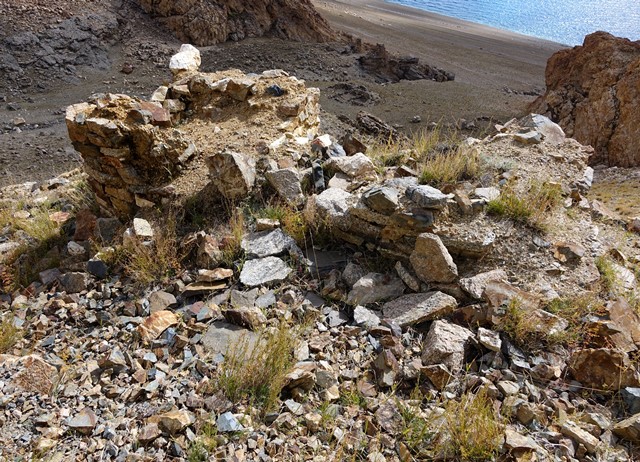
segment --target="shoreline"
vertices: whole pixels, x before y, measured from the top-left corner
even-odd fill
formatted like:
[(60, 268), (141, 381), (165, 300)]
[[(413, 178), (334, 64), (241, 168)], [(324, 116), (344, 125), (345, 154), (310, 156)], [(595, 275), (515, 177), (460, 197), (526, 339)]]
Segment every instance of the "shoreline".
[(491, 86), (499, 76), (505, 79), (503, 83), (508, 86), (519, 83), (524, 84), (543, 85), (546, 61), (554, 52), (569, 46), (547, 40), (431, 12), (382, 0), (313, 0), (314, 5), (332, 26), (367, 41), (381, 42), (390, 50), (400, 54), (415, 54), (429, 64), (453, 71), (459, 81), (465, 82), (469, 81)]
[[(377, 3), (381, 3), (395, 7), (406, 8), (414, 12), (421, 12), (452, 24), (459, 23), (467, 27), (477, 26), (480, 28), (486, 28), (495, 33), (503, 33), (507, 36), (514, 35), (525, 40), (529, 40), (546, 42), (553, 46), (554, 45), (564, 48), (569, 48), (575, 45), (559, 42), (546, 38), (528, 34), (497, 26), (467, 19), (464, 19), (416, 7), (405, 5), (387, 0), (382, 0), (382, 2), (375, 2)], [(404, 14), (399, 11), (393, 11), (397, 14)], [(374, 7), (378, 8), (382, 7)]]

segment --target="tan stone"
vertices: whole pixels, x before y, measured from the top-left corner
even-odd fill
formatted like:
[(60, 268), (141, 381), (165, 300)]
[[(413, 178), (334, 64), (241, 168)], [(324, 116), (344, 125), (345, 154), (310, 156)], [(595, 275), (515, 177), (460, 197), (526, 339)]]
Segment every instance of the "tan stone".
[(138, 327), (138, 332), (144, 341), (149, 341), (157, 338), (168, 328), (177, 324), (178, 324), (178, 319), (176, 314), (167, 310), (163, 310), (152, 314), (143, 321)]
[(418, 277), (425, 282), (452, 282), (458, 277), (457, 267), (448, 251), (438, 236), (430, 233), (424, 233), (419, 235), (416, 241), (415, 248), (410, 257), (410, 261)]

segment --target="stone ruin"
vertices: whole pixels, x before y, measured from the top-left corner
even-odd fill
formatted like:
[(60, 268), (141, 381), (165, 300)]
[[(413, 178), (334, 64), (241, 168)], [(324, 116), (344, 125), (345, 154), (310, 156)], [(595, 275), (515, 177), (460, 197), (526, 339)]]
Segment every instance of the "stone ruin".
[(148, 101), (121, 94), (95, 95), (90, 101), (68, 107), (66, 117), (68, 131), (74, 147), (82, 156), (89, 183), (102, 210), (123, 219), (131, 218), (141, 208), (153, 207), (178, 195), (186, 195), (202, 189), (208, 182), (207, 165), (219, 193), (230, 200), (246, 195), (254, 184), (256, 159), (266, 154), (271, 161), (294, 155), (300, 147), (309, 144), (317, 133), (319, 124), (319, 90), (306, 87), (303, 82), (281, 70), (266, 71), (261, 74), (245, 74), (236, 70), (213, 73), (199, 73), (200, 56), (198, 50), (186, 44), (172, 59), (170, 66), (175, 77), (171, 84), (159, 87)]
[[(327, 229), (335, 238), (378, 252), (399, 263), (405, 284), (417, 292), (423, 283), (449, 285), (459, 276), (455, 261), (478, 260), (491, 253), (499, 237), (492, 221), (475, 219), (489, 201), (500, 196), (500, 188), (466, 184), (443, 190), (420, 184), (417, 173), (408, 166), (389, 167), (382, 174), (364, 152), (368, 149), (349, 134), (339, 144), (328, 135), (317, 136), (319, 125), (319, 92), (281, 70), (267, 71), (257, 76), (234, 70), (209, 74), (198, 72), (199, 52), (188, 44), (170, 61), (175, 77), (173, 83), (159, 88), (148, 102), (122, 95), (102, 95), (67, 109), (67, 123), (71, 139), (83, 158), (90, 184), (102, 208), (126, 221), (141, 209), (171, 202), (178, 197), (194, 196), (210, 186), (214, 194), (230, 200), (244, 199), (265, 182), (288, 203), (302, 208), (308, 222)], [(531, 145), (539, 144), (538, 151), (548, 150), (546, 157), (563, 165), (553, 180), (564, 184), (578, 196), (590, 186), (593, 170), (585, 167), (590, 150), (567, 138), (558, 126), (542, 116), (531, 116), (519, 122), (513, 121), (499, 128), (500, 133), (488, 140), (467, 140), (471, 150), (490, 146), (492, 153), (521, 149), (524, 160)], [(359, 117), (380, 130), (382, 121), (362, 112)], [(540, 153), (532, 155), (530, 169), (538, 170)]]

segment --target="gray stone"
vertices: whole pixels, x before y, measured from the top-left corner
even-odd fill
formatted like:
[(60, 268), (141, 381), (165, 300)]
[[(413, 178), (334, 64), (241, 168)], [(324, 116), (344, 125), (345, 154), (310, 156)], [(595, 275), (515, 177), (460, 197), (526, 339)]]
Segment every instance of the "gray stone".
[(411, 185), (406, 190), (406, 196), (419, 207), (430, 209), (442, 209), (450, 198), (453, 198), (453, 195), (444, 194), (439, 190), (433, 187), (426, 185)]
[(372, 364), (376, 379), (377, 382), (380, 387), (390, 387), (394, 384), (399, 371), (399, 365), (396, 358), (390, 350), (386, 349), (380, 352)]
[(499, 382), (495, 385), (498, 389), (504, 396), (508, 396), (517, 395), (520, 389), (517, 383), (512, 381), (504, 380)]
[(457, 306), (457, 302), (455, 298), (441, 292), (426, 292), (428, 293), (411, 294), (402, 296), (395, 300), (388, 302), (383, 305), (382, 310), (384, 317), (393, 321), (401, 327), (406, 327), (435, 319), (446, 315), (452, 312)]
[(237, 199), (244, 198), (251, 190), (256, 180), (255, 161), (251, 158), (239, 153), (225, 151), (212, 156), (208, 157), (206, 161), (212, 181), (222, 195), (228, 199)]
[(405, 287), (403, 282), (398, 278), (384, 274), (376, 273), (368, 273), (357, 281), (348, 295), (347, 302), (352, 305), (364, 305), (399, 297), (403, 294)]
[(480, 327), (477, 335), (479, 343), (486, 348), (492, 351), (496, 352), (500, 351), (502, 343), (499, 333), (491, 330)]
[(560, 144), (564, 142), (566, 138), (566, 136), (562, 128), (547, 117), (539, 114), (530, 114), (520, 120), (519, 122), (521, 126), (535, 129), (537, 132), (543, 134), (545, 143)]
[(364, 192), (362, 198), (364, 202), (368, 207), (377, 212), (386, 215), (392, 214), (398, 206), (398, 195), (396, 190), (392, 188), (376, 186)]
[(39, 277), (41, 282), (44, 286), (48, 286), (54, 282), (58, 281), (62, 274), (62, 272), (58, 268), (54, 268), (43, 271), (39, 273)]
[(399, 277), (400, 277), (407, 287), (416, 292), (419, 292), (420, 288), (420, 281), (410, 273), (400, 261), (397, 261), (394, 267)]
[(148, 221), (140, 218), (134, 218), (133, 223), (133, 232), (135, 236), (143, 239), (152, 238), (154, 234), (152, 227)]
[(305, 217), (311, 223), (329, 228), (335, 227), (340, 229), (347, 230), (349, 226), (348, 212), (350, 207), (355, 203), (355, 197), (351, 194), (339, 188), (328, 188), (323, 192), (308, 199), (307, 205), (305, 208)]
[(82, 292), (87, 290), (88, 284), (88, 278), (86, 273), (76, 272), (72, 272), (70, 273), (66, 273), (59, 279), (66, 292), (71, 294), (76, 293)]
[(121, 349), (117, 345), (111, 349), (111, 351), (98, 363), (102, 369), (117, 368), (123, 368), (127, 366), (126, 359)]
[(265, 325), (267, 321), (267, 319), (261, 310), (254, 306), (242, 306), (237, 308), (231, 308), (224, 311), (225, 319), (233, 324), (255, 330)]
[(353, 287), (361, 278), (365, 276), (366, 272), (361, 266), (356, 264), (350, 261), (346, 266), (342, 273), (342, 277), (345, 282), (349, 287)]
[(621, 394), (628, 411), (631, 414), (640, 414), (640, 388), (634, 387), (628, 387), (621, 390)]
[(303, 203), (305, 199), (302, 190), (300, 182), (300, 176), (297, 170), (290, 168), (289, 168), (265, 172), (265, 177), (269, 183), (283, 199), (294, 205), (299, 205)]
[(206, 332), (203, 336), (201, 341), (205, 349), (213, 353), (219, 353), (226, 354), (229, 348), (246, 343), (250, 352), (253, 349), (258, 339), (258, 335), (249, 330), (226, 322), (216, 321), (211, 324)]
[(86, 267), (87, 272), (100, 279), (105, 278), (108, 274), (109, 270), (106, 263), (100, 259), (92, 259), (87, 262)]
[(163, 291), (155, 291), (148, 297), (150, 309), (150, 313), (154, 313), (156, 312), (165, 310), (176, 305), (177, 301), (174, 295)]
[(530, 131), (525, 133), (517, 133), (513, 135), (515, 140), (525, 145), (538, 144), (542, 142), (542, 134), (536, 131)]
[(356, 153), (355, 155), (343, 157), (332, 157), (324, 164), (324, 168), (327, 169), (338, 170), (353, 178), (360, 178), (362, 179), (375, 178), (375, 166), (369, 157), (362, 153)]
[(505, 430), (505, 448), (514, 451), (534, 451), (539, 449), (539, 445), (530, 437), (519, 433), (508, 427)]
[(435, 320), (431, 326), (424, 341), (424, 346), (422, 354), (422, 361), (424, 365), (444, 364), (450, 371), (455, 373), (463, 369), (465, 353), (470, 342), (474, 337), (473, 333), (465, 328), (448, 322), (443, 320)]
[(353, 318), (355, 324), (366, 329), (370, 329), (379, 325), (380, 323), (380, 318), (373, 311), (359, 305), (354, 308)]
[(481, 273), (469, 278), (460, 278), (459, 284), (462, 289), (472, 297), (477, 300), (482, 300), (484, 291), (487, 286), (490, 282), (506, 280), (507, 276), (506, 272), (502, 269), (498, 269), (482, 273)]
[(476, 188), (473, 194), (474, 198), (480, 199), (486, 203), (496, 199), (500, 196), (500, 190), (495, 187), (486, 187), (482, 188)]
[(216, 422), (218, 431), (223, 433), (232, 432), (236, 432), (244, 430), (243, 426), (231, 412), (225, 412), (219, 416)]
[(242, 269), (240, 276), (240, 282), (246, 286), (250, 287), (254, 287), (276, 283), (286, 280), (292, 271), (283, 260), (277, 257), (270, 256), (265, 258), (246, 261)]
[(249, 259), (262, 258), (270, 256), (278, 256), (287, 253), (301, 253), (293, 238), (284, 233), (280, 228), (270, 231), (266, 231), (250, 234), (243, 239), (241, 243), (242, 248)]
[(447, 249), (437, 235), (429, 233), (423, 233), (418, 236), (415, 247), (410, 257), (410, 261), (417, 276), (424, 282), (440, 282), (444, 283), (454, 281), (458, 274), (457, 267)]

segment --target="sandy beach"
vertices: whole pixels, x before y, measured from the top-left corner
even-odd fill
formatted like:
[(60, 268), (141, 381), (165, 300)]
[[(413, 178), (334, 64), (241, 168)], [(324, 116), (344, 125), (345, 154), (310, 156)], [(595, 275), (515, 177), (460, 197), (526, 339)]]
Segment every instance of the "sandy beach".
[[(564, 45), (436, 14), (379, 0), (318, 0), (313, 3), (321, 14), (336, 28), (373, 43), (383, 43), (389, 50), (399, 54), (416, 56), (425, 62), (455, 73), (456, 81), (442, 84), (433, 82), (404, 82), (395, 85), (396, 93), (412, 93), (400, 106), (410, 105), (416, 114), (428, 119), (446, 119), (487, 117), (502, 118), (523, 112), (535, 93), (544, 90), (544, 73), (547, 59)], [(395, 114), (389, 114), (389, 119), (396, 119)], [(431, 103), (421, 104), (426, 99)]]

